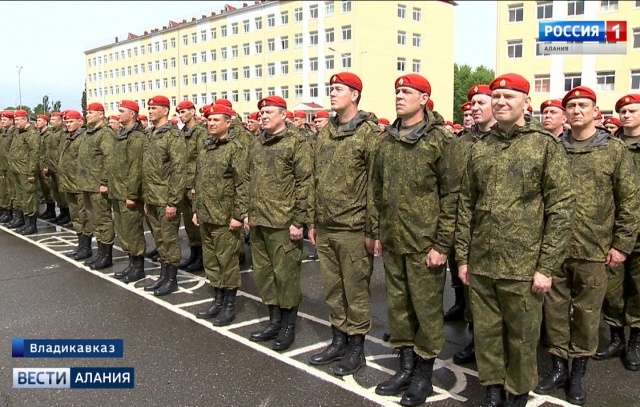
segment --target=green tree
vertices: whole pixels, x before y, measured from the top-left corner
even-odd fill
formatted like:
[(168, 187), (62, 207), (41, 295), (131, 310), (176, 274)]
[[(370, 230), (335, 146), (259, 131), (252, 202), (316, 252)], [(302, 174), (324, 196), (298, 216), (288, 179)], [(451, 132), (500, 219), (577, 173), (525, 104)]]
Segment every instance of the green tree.
[(494, 79), (495, 75), (494, 71), (482, 65), (473, 69), (468, 65), (462, 65), (454, 64), (454, 93), (453, 97), (454, 101), (454, 122), (457, 123), (462, 124), (463, 120), (463, 115), (460, 106), (467, 101), (466, 95), (469, 89), (473, 86), (479, 84), (488, 84)]
[(13, 111), (18, 110), (25, 110), (30, 118), (31, 117), (34, 115), (34, 114), (32, 109), (28, 106), (23, 105), (20, 105), (16, 106), (8, 106), (3, 110), (9, 110)]
[(52, 111), (60, 111), (61, 109), (62, 104), (59, 100), (55, 102), (54, 101), (51, 112)]
[(81, 105), (82, 113), (83, 117), (86, 117), (86, 109), (87, 105), (86, 92), (86, 82), (85, 84), (85, 88), (82, 94), (81, 101)]

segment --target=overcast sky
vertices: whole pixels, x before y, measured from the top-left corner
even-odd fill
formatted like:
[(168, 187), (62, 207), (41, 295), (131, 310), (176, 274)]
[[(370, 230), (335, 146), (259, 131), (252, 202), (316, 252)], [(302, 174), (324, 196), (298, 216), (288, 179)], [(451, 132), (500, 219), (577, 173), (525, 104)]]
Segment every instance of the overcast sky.
[[(35, 107), (47, 93), (52, 101), (61, 100), (63, 108), (78, 109), (84, 85), (85, 63), (83, 51), (111, 43), (116, 36), (122, 39), (130, 32), (139, 34), (152, 28), (160, 28), (171, 20), (191, 19), (214, 11), (218, 12), (227, 4), (240, 7), (243, 1), (136, 1), (102, 2), (98, 1), (62, 2), (3, 1), (0, 5), (3, 18), (0, 24), (0, 36), (3, 40), (0, 61), (0, 108), (18, 105), (21, 88), (22, 104)], [(495, 61), (495, 1), (487, 2), (459, 1), (455, 9), (455, 62), (475, 66), (483, 65), (494, 69)], [(18, 76), (18, 66), (22, 67)]]

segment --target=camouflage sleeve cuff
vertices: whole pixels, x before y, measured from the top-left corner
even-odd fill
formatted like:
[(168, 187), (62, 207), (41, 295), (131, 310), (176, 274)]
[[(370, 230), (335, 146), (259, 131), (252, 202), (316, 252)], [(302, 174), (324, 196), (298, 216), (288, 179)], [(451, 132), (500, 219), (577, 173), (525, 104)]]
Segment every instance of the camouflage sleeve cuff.
[(449, 255), (450, 251), (450, 247), (446, 247), (439, 244), (434, 244), (432, 248), (436, 251), (441, 254)]
[(555, 273), (554, 272), (553, 270), (546, 268), (542, 267), (538, 267), (536, 271), (542, 274), (546, 277), (553, 277)]
[(297, 228), (303, 228), (304, 226), (304, 224), (300, 222), (293, 220), (291, 224)]
[(618, 239), (613, 238), (615, 239), (610, 247), (626, 255), (627, 256), (633, 251), (633, 247), (635, 243), (635, 241), (633, 241), (633, 243), (625, 245), (623, 242)]

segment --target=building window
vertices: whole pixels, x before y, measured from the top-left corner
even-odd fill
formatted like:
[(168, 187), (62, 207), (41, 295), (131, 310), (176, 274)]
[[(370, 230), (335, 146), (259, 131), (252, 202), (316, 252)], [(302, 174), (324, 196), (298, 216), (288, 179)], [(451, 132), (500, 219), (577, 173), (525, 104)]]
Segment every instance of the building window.
[(244, 20), (243, 23), (243, 32), (246, 33), (250, 31), (250, 21), (248, 20)]
[(275, 95), (275, 87), (268, 87), (268, 96), (271, 96)]
[(171, 43), (171, 47), (172, 49), (176, 48), (176, 40), (175, 38), (171, 38), (170, 43)]
[(310, 45), (317, 45), (318, 43), (318, 33), (317, 31), (313, 31), (311, 32), (310, 33)]
[[(155, 81), (155, 85), (157, 89), (160, 89), (160, 79), (156, 79)], [(124, 90), (123, 88), (123, 92), (124, 94)]]
[(233, 90), (231, 94), (231, 98), (232, 102), (238, 102), (239, 100), (239, 95), (237, 90)]
[(534, 46), (535, 50), (535, 56), (545, 56), (550, 55), (550, 53), (541, 51), (540, 46), (542, 44), (550, 44), (550, 42), (540, 42), (538, 38), (537, 38), (533, 41), (535, 41)]
[(397, 11), (397, 17), (402, 19), (406, 19), (406, 5), (398, 4)]
[(192, 64), (197, 64), (197, 54), (193, 53), (191, 56), (192, 62)]
[(295, 85), (294, 90), (294, 97), (299, 99), (303, 97), (303, 86), (301, 85)]
[(228, 80), (228, 74), (226, 69), (223, 69), (221, 72), (221, 79), (223, 82)]
[(523, 4), (519, 4), (509, 5), (508, 8), (508, 22), (522, 22), (523, 20)]
[(268, 76), (275, 76), (275, 63), (268, 63)]
[(567, 15), (571, 16), (580, 15), (584, 15), (584, 1), (570, 0), (568, 3)]
[(351, 12), (351, 1), (345, 0), (343, 0), (342, 3), (342, 13), (346, 13)]
[(268, 27), (274, 27), (275, 25), (275, 15), (273, 14), (267, 16)]
[(197, 74), (192, 74), (191, 77), (191, 85), (196, 85), (198, 82), (197, 78)]
[(512, 41), (507, 41), (507, 52), (508, 58), (522, 58), (522, 40), (510, 40)]
[(275, 51), (275, 39), (268, 39), (267, 42), (268, 47), (268, 51), (272, 52)]
[(232, 23), (231, 28), (232, 35), (237, 35), (239, 31), (238, 30), (238, 23)]
[(264, 97), (263, 96), (262, 88), (256, 88), (256, 100), (260, 100)]
[(197, 32), (196, 34), (195, 32), (191, 34), (192, 42), (193, 43), (197, 43)]
[[(171, 87), (175, 87), (177, 86), (177, 82), (175, 77), (172, 77), (171, 80)], [(137, 92), (137, 87), (136, 90)]]
[(404, 72), (406, 69), (406, 59), (404, 58), (398, 58), (397, 61), (397, 71)]
[(310, 93), (310, 97), (314, 97), (317, 98), (318, 96), (318, 84), (310, 84), (310, 89), (309, 87)]
[(288, 13), (287, 11), (283, 11), (282, 13), (281, 11), (281, 24), (284, 25), (288, 24)]
[(251, 91), (248, 89), (244, 89), (243, 92), (243, 101), (245, 102), (249, 102), (250, 100)]
[(415, 34), (414, 32), (413, 37), (413, 46), (419, 48), (421, 47), (421, 35), (419, 34)]
[(183, 45), (188, 45), (188, 37), (187, 35), (183, 35), (182, 39)]
[(325, 4), (325, 16), (332, 16), (334, 13), (334, 2), (332, 1), (326, 1)]
[(255, 20), (256, 30), (261, 30), (262, 28), (262, 18), (260, 17), (256, 17)]
[(581, 84), (581, 74), (569, 73), (571, 74), (565, 74), (564, 77), (564, 91), (567, 92), (574, 88), (574, 87), (582, 85)]
[(227, 26), (225, 25), (221, 27), (221, 37), (227, 37)]
[(303, 12), (302, 8), (296, 8), (294, 11), (294, 20), (295, 22), (299, 22), (302, 21), (303, 16)]
[(155, 69), (156, 71), (160, 70), (160, 61), (158, 60), (159, 61), (155, 61)]
[(262, 65), (256, 65), (255, 70), (255, 77), (257, 78), (261, 78), (262, 76)]
[(618, 6), (618, 1), (602, 1), (600, 2), (601, 4), (600, 11), (617, 11), (619, 7)]
[(310, 65), (310, 71), (318, 71), (318, 58), (316, 57), (312, 58), (311, 57), (309, 61)]
[(162, 63), (163, 69), (168, 69), (168, 63), (167, 59), (163, 59)]
[(342, 58), (341, 56), (342, 62), (342, 67), (345, 68), (351, 68), (351, 54), (349, 53), (345, 54), (342, 54)]
[(289, 90), (288, 86), (282, 86), (281, 89), (281, 94), (282, 98), (287, 99), (289, 98)]
[(334, 29), (332, 28), (325, 30), (325, 41), (328, 43), (333, 43), (334, 41)]
[(349, 26), (342, 26), (342, 39), (343, 41), (347, 40), (351, 40), (351, 25), (347, 25)]
[(288, 61), (281, 61), (281, 74), (283, 75), (287, 75), (289, 72), (288, 66)]
[(325, 95), (326, 97), (330, 97), (331, 87), (331, 85), (327, 83), (325, 83)]
[(412, 69), (414, 73), (419, 73), (421, 69), (421, 62), (420, 60), (414, 59), (412, 62)]
[(200, 62), (205, 63), (207, 59), (207, 55), (206, 51), (202, 51), (200, 54)]
[(216, 82), (217, 80), (217, 71), (211, 71), (210, 74), (210, 78), (211, 82)]
[(238, 46), (235, 45), (231, 47), (231, 57), (233, 58), (237, 58), (238, 56)]
[(640, 48), (640, 28), (634, 28), (633, 31), (633, 41), (632, 48), (636, 49)]
[(317, 19), (318, 17), (318, 5), (312, 5), (309, 7), (310, 19)]
[(261, 54), (262, 52), (262, 42), (260, 41), (256, 41), (255, 46), (256, 52), (257, 54)]
[(301, 72), (302, 72), (303, 67), (303, 63), (302, 59), (296, 59), (294, 62), (294, 72), (298, 73)]
[(206, 41), (207, 35), (207, 34), (206, 30), (202, 30), (200, 33), (201, 37), (201, 41)]
[(250, 55), (250, 45), (249, 43), (245, 43), (244, 45), (243, 43), (243, 55), (246, 56)]
[(294, 34), (294, 47), (298, 48), (302, 46), (303, 42), (303, 38), (301, 33), (296, 33), (298, 34)]
[(553, 16), (553, 1), (538, 1), (537, 4), (537, 18), (538, 20), (545, 19), (551, 19)]
[(419, 22), (421, 21), (421, 9), (419, 8), (414, 7), (413, 10), (413, 20)]
[(250, 77), (250, 67), (248, 66), (244, 66), (243, 69), (243, 79), (249, 79)]
[(631, 70), (631, 76), (630, 80), (631, 86), (631, 90), (640, 90), (640, 69), (635, 69), (637, 70)]
[(334, 64), (334, 56), (326, 56), (325, 59), (325, 68), (328, 70), (333, 70), (335, 65)]
[(221, 58), (222, 60), (226, 60), (227, 58), (227, 48), (225, 47), (223, 48), (221, 48)]
[(238, 80), (238, 68), (232, 68), (231, 71), (232, 80)]
[(640, 0), (636, 0), (634, 3), (634, 8), (640, 8)]
[(400, 45), (406, 45), (406, 32), (402, 31), (398, 31), (397, 36), (397, 44)]
[(280, 38), (281, 40), (281, 49), (284, 50), (288, 49), (288, 36), (284, 36)]
[(212, 28), (210, 31), (210, 39), (213, 40), (217, 38), (217, 30), (216, 28)]
[(210, 52), (211, 62), (216, 61), (217, 57), (217, 51), (216, 49), (212, 49)]
[(206, 72), (202, 72), (201, 75), (201, 82), (202, 84), (206, 84), (207, 82), (207, 74)]
[(534, 78), (534, 92), (537, 93), (548, 93), (550, 90), (550, 75), (535, 75)]
[[(187, 75), (183, 75), (182, 82), (183, 85), (188, 85), (188, 77)], [(143, 88), (144, 91), (144, 82), (141, 82), (141, 84)]]
[(597, 91), (601, 91), (608, 92), (615, 90), (615, 71), (604, 71), (596, 73), (597, 85), (596, 87)]

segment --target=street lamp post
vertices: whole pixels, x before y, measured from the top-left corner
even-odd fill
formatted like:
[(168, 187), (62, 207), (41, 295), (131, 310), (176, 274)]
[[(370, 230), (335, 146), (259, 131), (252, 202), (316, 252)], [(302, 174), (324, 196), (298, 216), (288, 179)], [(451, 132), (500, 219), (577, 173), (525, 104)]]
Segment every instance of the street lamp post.
[(19, 100), (20, 106), (22, 106), (21, 93), (21, 76), (20, 74), (23, 67), (21, 66), (16, 66), (17, 69), (18, 67), (18, 72), (19, 90)]
[(49, 99), (48, 101), (48, 96), (52, 95), (49, 93), (48, 93), (44, 96), (43, 97), (43, 105), (44, 115), (47, 115), (47, 106)]

